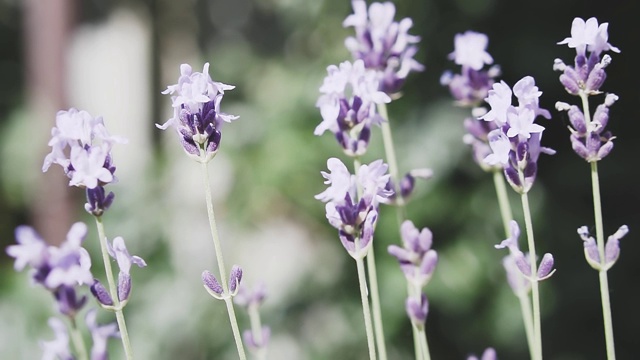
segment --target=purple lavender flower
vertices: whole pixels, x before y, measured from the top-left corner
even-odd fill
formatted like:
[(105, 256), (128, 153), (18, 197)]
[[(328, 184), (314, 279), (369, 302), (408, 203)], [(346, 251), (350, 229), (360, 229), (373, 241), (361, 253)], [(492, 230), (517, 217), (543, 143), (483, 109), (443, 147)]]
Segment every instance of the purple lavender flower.
[[(412, 194), (415, 187), (415, 183), (416, 179), (429, 180), (433, 175), (433, 170), (426, 168), (422, 168), (418, 169), (414, 169), (405, 174), (400, 180), (399, 183), (400, 184), (399, 188), (403, 203), (406, 203)], [(382, 202), (386, 204), (398, 205), (398, 198), (394, 192)], [(390, 178), (385, 188), (392, 193), (395, 188), (394, 180)]]
[(32, 281), (41, 285), (51, 292), (55, 299), (60, 313), (72, 317), (86, 304), (86, 296), (78, 296), (76, 286), (90, 283), (94, 280), (90, 270), (91, 262), (89, 254), (81, 245), (87, 233), (87, 228), (85, 224), (78, 222), (73, 225), (67, 235), (67, 239), (59, 247), (47, 245), (45, 241), (41, 238), (33, 228), (26, 226), (19, 226), (15, 232), (18, 245), (10, 245), (7, 249), (7, 254), (15, 258), (14, 269), (21, 272), (27, 265), (31, 268)]
[(467, 359), (468, 360), (497, 360), (497, 356), (496, 351), (492, 348), (487, 348), (483, 353), (480, 359), (478, 359), (478, 357), (474, 355), (470, 355)]
[(529, 280), (525, 278), (520, 270), (516, 264), (516, 261), (514, 256), (510, 254), (503, 258), (502, 264), (505, 269), (508, 284), (516, 296), (520, 296), (528, 294), (531, 288), (531, 284)]
[(7, 246), (7, 254), (16, 259), (14, 266), (16, 270), (22, 270), (27, 264), (31, 267), (34, 281), (51, 290), (63, 285), (72, 286), (92, 283), (93, 279), (90, 271), (91, 261), (89, 254), (81, 245), (87, 233), (86, 224), (78, 222), (73, 225), (67, 235), (67, 239), (59, 247), (47, 245), (45, 241), (31, 228), (26, 226), (19, 226), (15, 232), (18, 245)]
[[(331, 173), (320, 172), (326, 180), (325, 184), (331, 185), (325, 191), (315, 196), (316, 199), (326, 202), (326, 216), (330, 224), (338, 230), (340, 239), (343, 245), (352, 257), (357, 258), (365, 257), (370, 247), (377, 218), (379, 202), (385, 202), (392, 192), (386, 189), (389, 178), (387, 173), (388, 166), (380, 160), (375, 161), (367, 165), (363, 163), (357, 171), (358, 176), (350, 174), (345, 165), (338, 158), (331, 158), (326, 162)], [(354, 247), (357, 238), (359, 242), (359, 248)]]
[(229, 277), (229, 294), (225, 294), (224, 290), (217, 279), (210, 271), (206, 270), (202, 272), (202, 278), (203, 284), (208, 293), (212, 296), (217, 299), (222, 300), (229, 297), (234, 297), (239, 291), (241, 281), (243, 272), (241, 268), (237, 265), (233, 265)]
[(620, 239), (626, 235), (629, 230), (627, 225), (623, 225), (612, 235), (608, 237), (605, 247), (605, 260), (603, 264), (600, 260), (600, 256), (596, 242), (596, 241), (589, 233), (587, 226), (583, 226), (578, 229), (578, 234), (584, 242), (584, 249), (585, 257), (590, 266), (599, 271), (602, 270), (608, 270), (613, 266), (619, 257), (620, 253), (620, 247), (619, 243)]
[[(540, 146), (540, 141), (544, 127), (534, 123), (535, 118), (539, 115), (550, 119), (550, 115), (547, 110), (540, 108), (538, 98), (542, 94), (535, 85), (534, 79), (528, 75), (516, 83), (513, 90), (504, 82), (494, 84), (486, 100), (490, 105), (492, 109), (480, 118), (495, 123), (496, 128), (487, 134), (491, 154), (486, 155), (484, 162), (491, 167), (501, 166), (510, 185), (518, 192), (525, 193), (529, 191), (535, 179), (537, 172), (537, 161), (540, 153), (555, 154), (554, 150)], [(511, 105), (513, 93), (518, 99), (518, 107)]]
[(112, 323), (105, 325), (98, 325), (96, 319), (97, 313), (95, 309), (92, 309), (87, 312), (85, 319), (88, 328), (92, 336), (93, 344), (91, 351), (91, 360), (108, 360), (107, 345), (108, 337), (121, 337), (116, 323)]
[(410, 220), (405, 220), (401, 226), (401, 234), (403, 246), (391, 245), (388, 248), (388, 252), (398, 260), (401, 268), (407, 280), (417, 288), (424, 288), (431, 278), (438, 260), (437, 252), (431, 248), (432, 242), (432, 232), (426, 227), (419, 231)]
[(611, 58), (608, 54), (601, 57), (601, 54), (610, 50), (617, 53), (621, 53), (618, 48), (608, 43), (608, 23), (604, 23), (599, 25), (597, 19), (593, 17), (585, 21), (579, 17), (573, 20), (571, 31), (571, 37), (566, 38), (557, 44), (566, 44), (571, 48), (576, 48), (576, 54), (574, 66), (569, 66), (559, 59), (554, 60), (554, 70), (564, 72), (560, 77), (560, 81), (569, 93), (575, 95), (583, 94), (590, 95), (598, 94), (600, 89), (606, 78), (606, 74), (604, 70), (611, 62)]
[(54, 360), (58, 359), (65, 360), (73, 360), (74, 358), (69, 348), (69, 337), (66, 326), (63, 321), (57, 318), (50, 318), (48, 321), (49, 326), (54, 330), (55, 339), (48, 341), (41, 341), (40, 346), (43, 350), (42, 360)]
[(616, 138), (608, 131), (604, 131), (609, 119), (609, 107), (618, 100), (618, 96), (614, 94), (607, 94), (604, 103), (598, 106), (593, 116), (593, 120), (587, 125), (584, 114), (577, 106), (568, 104), (563, 102), (556, 102), (556, 109), (559, 111), (567, 111), (571, 125), (570, 129), (571, 133), (570, 138), (573, 150), (581, 157), (588, 162), (596, 162), (601, 160), (609, 154), (613, 148), (613, 140)]
[(255, 286), (253, 290), (249, 290), (247, 286), (241, 286), (237, 294), (234, 298), (234, 302), (238, 305), (246, 308), (253, 307), (257, 307), (262, 304), (266, 297), (266, 287), (264, 283), (260, 283)]
[(411, 296), (407, 298), (405, 306), (407, 313), (413, 324), (420, 329), (424, 327), (428, 313), (428, 309), (429, 305), (426, 295), (422, 293), (418, 298)]
[(42, 170), (46, 172), (52, 164), (58, 164), (63, 167), (66, 174), (70, 179), (70, 186), (76, 186), (89, 189), (93, 189), (115, 181), (114, 173), (116, 168), (112, 165), (111, 148), (116, 143), (126, 143), (125, 139), (109, 135), (104, 124), (102, 117), (93, 118), (88, 112), (72, 108), (67, 111), (59, 111), (56, 116), (56, 126), (51, 130), (52, 137), (48, 144), (53, 149), (45, 158)]
[(372, 124), (379, 124), (384, 120), (376, 112), (376, 104), (388, 103), (392, 100), (383, 92), (379, 91), (379, 82), (374, 71), (365, 69), (363, 60), (357, 60), (352, 64), (347, 61), (341, 63), (339, 67), (331, 64), (327, 69), (328, 74), (320, 88), (321, 95), (315, 105), (320, 109), (323, 120), (315, 129), (314, 134), (319, 136), (328, 130), (333, 133), (347, 155), (352, 156), (359, 156), (365, 154), (370, 138)]
[(393, 94), (399, 91), (410, 71), (421, 71), (425, 68), (413, 58), (418, 49), (413, 45), (419, 42), (421, 38), (407, 33), (413, 24), (411, 19), (405, 18), (398, 22), (393, 21), (395, 13), (395, 6), (390, 2), (371, 4), (367, 12), (365, 0), (352, 0), (354, 12), (343, 21), (343, 27), (353, 26), (356, 33), (354, 37), (348, 37), (345, 41), (345, 45), (355, 59), (363, 59), (365, 67), (376, 71), (376, 75), (380, 82), (380, 90), (388, 94)]
[(146, 262), (138, 256), (131, 256), (127, 249), (123, 237), (117, 237), (113, 239), (113, 246), (107, 242), (107, 249), (110, 256), (115, 259), (119, 267), (118, 286), (118, 299), (122, 302), (126, 302), (129, 297), (131, 289), (131, 280), (130, 273), (131, 265), (134, 264), (141, 268), (146, 266)]
[(518, 242), (518, 238), (520, 234), (520, 230), (517, 222), (512, 220), (510, 223), (510, 228), (511, 236), (494, 247), (498, 249), (508, 248), (515, 264), (517, 268), (525, 277), (531, 281), (542, 281), (552, 276), (555, 271), (553, 268), (554, 262), (553, 256), (549, 253), (545, 253), (541, 261), (535, 278), (532, 278), (530, 256), (525, 254), (519, 249)]
[(235, 86), (213, 81), (208, 73), (209, 69), (209, 63), (205, 63), (202, 72), (193, 72), (190, 65), (184, 63), (180, 67), (180, 76), (177, 84), (168, 86), (162, 93), (171, 95), (172, 104), (174, 111), (174, 116), (162, 125), (155, 124), (159, 128), (164, 130), (171, 126), (175, 128), (178, 133), (183, 148), (188, 155), (201, 162), (208, 162), (215, 156), (218, 150), (221, 138), (221, 127), (223, 122), (231, 122), (239, 117), (220, 112), (220, 106), (225, 90), (232, 90)]
[(493, 63), (493, 58), (485, 51), (488, 44), (488, 37), (484, 34), (471, 31), (468, 31), (463, 34), (456, 34), (454, 40), (454, 51), (449, 55), (449, 59), (453, 60), (457, 65), (461, 65), (461, 74), (454, 74), (450, 71), (446, 71), (440, 78), (440, 83), (444, 86), (448, 86), (452, 95), (459, 105), (469, 107), (476, 106), (486, 97), (494, 82), (494, 78), (500, 75), (500, 70), (499, 66), (494, 66), (486, 70), (482, 70), (485, 64), (490, 65)]

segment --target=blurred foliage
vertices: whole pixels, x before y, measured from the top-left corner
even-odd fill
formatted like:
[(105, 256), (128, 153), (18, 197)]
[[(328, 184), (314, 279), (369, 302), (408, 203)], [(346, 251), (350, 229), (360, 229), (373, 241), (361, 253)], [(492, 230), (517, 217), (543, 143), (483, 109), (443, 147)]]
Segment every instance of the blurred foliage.
[[(622, 242), (622, 257), (609, 274), (618, 358), (633, 358), (638, 317), (636, 276), (640, 274), (639, 262), (631, 260), (640, 249), (635, 235), (640, 194), (635, 183), (640, 142), (637, 77), (631, 63), (637, 54), (638, 33), (633, 27), (640, 3), (620, 1), (603, 6), (599, 1), (424, 0), (396, 2), (398, 18), (410, 16), (422, 41), (417, 58), (428, 67), (425, 72), (411, 75), (400, 99), (389, 106), (401, 172), (420, 167), (433, 167), (436, 176), (427, 183), (419, 183), (407, 213), (418, 227), (431, 227), (440, 260), (434, 279), (426, 289), (430, 302), (427, 332), (433, 359), (459, 359), (493, 345), (502, 359), (522, 359), (528, 355), (517, 301), (506, 285), (500, 261), (504, 253), (493, 248), (503, 237), (492, 179), (474, 164), (461, 140), (464, 111), (453, 107), (446, 89), (438, 81), (443, 70), (456, 68), (446, 57), (453, 49), (453, 35), (471, 29), (489, 34), (489, 51), (502, 68), (504, 80), (511, 85), (525, 75), (532, 75), (543, 92), (541, 106), (553, 111), (542, 142), (559, 153), (540, 160), (539, 178), (531, 194), (536, 238), (541, 251), (554, 253), (558, 272), (542, 286), (544, 354), (550, 359), (602, 359), (604, 352), (597, 275), (585, 263), (576, 227), (593, 224), (589, 167), (571, 151), (566, 117), (553, 110), (555, 101), (578, 102), (564, 91), (551, 67), (556, 56), (571, 62), (572, 51), (555, 44), (569, 34), (572, 18), (596, 16), (601, 22), (609, 21), (610, 41), (623, 51), (614, 57), (604, 88), (621, 96), (611, 111), (610, 130), (619, 137), (613, 152), (600, 166), (605, 232), (610, 235), (620, 224), (628, 224), (632, 231)], [(302, 270), (283, 294), (274, 294), (279, 303), (266, 303), (262, 322), (272, 327), (274, 347), (298, 350), (290, 359), (361, 359), (366, 355), (355, 267), (325, 220), (324, 206), (312, 197), (323, 189), (321, 174), (329, 156), (343, 157), (332, 136), (312, 136), (321, 116), (314, 106), (326, 67), (351, 58), (342, 43), (350, 31), (340, 25), (351, 10), (347, 1), (241, 0), (185, 1), (183, 14), (169, 14), (173, 6), (169, 0), (116, 1), (97, 0), (77, 3), (80, 23), (100, 23), (121, 6), (132, 6), (148, 18), (161, 40), (176, 28), (192, 34), (202, 55), (197, 65), (210, 60), (213, 79), (238, 86), (224, 97), (223, 111), (241, 116), (241, 120), (225, 126), (220, 154), (211, 164), (213, 177), (219, 169), (231, 171), (228, 187), (221, 186), (217, 206), (224, 240), (249, 252), (258, 242), (251, 242), (281, 218), (302, 228), (314, 255), (327, 257), (314, 260), (314, 270)], [(150, 264), (146, 270), (134, 273), (137, 289), (128, 308), (135, 350), (155, 359), (235, 358), (223, 309), (201, 290), (198, 277), (185, 279), (186, 272), (173, 253), (179, 247), (170, 240), (176, 233), (187, 238), (206, 223), (167, 230), (180, 219), (193, 222), (204, 220), (197, 196), (191, 205), (187, 187), (168, 171), (178, 164), (188, 162), (169, 133), (156, 143), (158, 157), (145, 169), (144, 190), (119, 184), (118, 206), (110, 215), (108, 231), (124, 231), (141, 241), (137, 248)], [(13, 227), (29, 221), (27, 199), (16, 198), (14, 185), (39, 174), (28, 173), (13, 154), (26, 148), (23, 137), (8, 136), (29, 132), (22, 120), (24, 83), (19, 3), (4, 2), (0, 7), (0, 79), (3, 85), (0, 98), (1, 156), (0, 247), (13, 243)], [(28, 287), (26, 274), (15, 275), (4, 251), (0, 256), (0, 315), (13, 314), (0, 328), (0, 340), (15, 339), (11, 349), (23, 348), (22, 358), (38, 357), (35, 339), (53, 336), (45, 324), (51, 308), (41, 289)], [(376, 247), (387, 341), (391, 359), (412, 358), (411, 332), (404, 310), (405, 281), (393, 258), (385, 255), (387, 245), (400, 242), (393, 209), (383, 209), (377, 229)], [(154, 115), (167, 113), (168, 100), (157, 94), (167, 85), (153, 78)], [(365, 163), (383, 155), (381, 140), (375, 135)], [(254, 253), (254, 268), (285, 266)], [(160, 329), (144, 323), (161, 311), (168, 328)], [(520, 200), (510, 193), (516, 219), (521, 219)], [(292, 253), (293, 247), (272, 250), (294, 259), (305, 254)], [(298, 233), (277, 225), (283, 236)], [(143, 344), (136, 344), (136, 333), (145, 334)], [(182, 20), (170, 23), (162, 22), (171, 15)], [(161, 65), (163, 58), (154, 58), (152, 68)], [(199, 173), (188, 164), (188, 177)], [(158, 120), (146, 119), (151, 131)], [(240, 235), (241, 239), (224, 239), (229, 234)], [(114, 359), (120, 352), (113, 342)], [(197, 177), (189, 185), (201, 186)]]

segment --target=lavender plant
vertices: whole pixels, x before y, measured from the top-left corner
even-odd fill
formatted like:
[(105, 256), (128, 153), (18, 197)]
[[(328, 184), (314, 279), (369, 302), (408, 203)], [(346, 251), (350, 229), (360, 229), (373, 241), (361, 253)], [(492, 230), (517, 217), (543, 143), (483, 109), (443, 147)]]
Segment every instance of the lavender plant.
[[(103, 308), (116, 313), (117, 327), (111, 325), (97, 326), (95, 312), (91, 311), (86, 315), (86, 322), (93, 339), (91, 359), (107, 358), (106, 338), (117, 336), (121, 337), (126, 358), (131, 360), (133, 356), (123, 311), (130, 297), (132, 285), (130, 270), (132, 264), (142, 267), (147, 265), (141, 257), (129, 255), (123, 237), (116, 237), (111, 245), (106, 237), (102, 220), (103, 213), (112, 205), (115, 196), (113, 192), (106, 193), (105, 186), (116, 181), (114, 174), (116, 169), (112, 161), (111, 150), (114, 144), (127, 142), (122, 138), (109, 134), (101, 117), (94, 118), (89, 113), (72, 108), (67, 111), (59, 111), (56, 116), (56, 126), (51, 130), (52, 137), (48, 144), (53, 149), (45, 158), (42, 170), (47, 171), (52, 164), (59, 164), (70, 179), (69, 185), (85, 189), (87, 198), (85, 210), (95, 218), (109, 290), (90, 273), (91, 261), (89, 254), (81, 245), (88, 231), (85, 223), (77, 223), (73, 225), (64, 243), (59, 247), (47, 245), (33, 229), (23, 226), (16, 229), (16, 237), (19, 244), (7, 247), (7, 254), (16, 258), (15, 269), (22, 270), (27, 264), (32, 267), (35, 281), (42, 284), (54, 294), (60, 313), (68, 317), (70, 325), (69, 331), (58, 318), (49, 321), (56, 334), (56, 339), (43, 345), (45, 358), (60, 357), (66, 359), (88, 359), (88, 355), (76, 324), (76, 315), (86, 303), (86, 296), (78, 297), (76, 287), (80, 285), (91, 285), (91, 292)], [(120, 270), (117, 285), (114, 279), (109, 256), (116, 259)], [(68, 348), (69, 336), (73, 341), (75, 352)]]
[[(513, 90), (503, 81), (494, 84), (486, 99), (491, 108), (481, 119), (494, 122), (497, 128), (488, 134), (489, 145), (492, 151), (484, 160), (488, 165), (500, 164), (507, 181), (516, 192), (520, 194), (521, 198), (529, 249), (528, 270), (523, 271), (526, 266), (517, 266), (523, 276), (531, 283), (532, 299), (533, 334), (532, 338), (533, 344), (532, 359), (542, 359), (542, 347), (539, 291), (538, 282), (547, 278), (539, 275), (539, 270), (544, 268), (548, 275), (553, 265), (553, 256), (546, 253), (538, 270), (533, 228), (529, 204), (528, 193), (533, 185), (537, 174), (537, 161), (541, 153), (554, 154), (554, 150), (541, 146), (541, 138), (544, 127), (533, 122), (537, 116), (549, 117), (549, 112), (539, 107), (539, 98), (542, 93), (538, 89), (532, 77), (526, 76), (514, 85)], [(510, 242), (502, 243), (499, 248), (508, 247), (513, 254), (517, 249), (514, 244), (519, 230), (515, 231), (517, 224), (512, 223)], [(512, 98), (514, 94), (518, 100), (518, 107), (512, 105)]]
[(601, 94), (600, 90), (606, 78), (605, 68), (612, 62), (611, 56), (604, 53), (608, 51), (620, 53), (619, 49), (608, 42), (608, 23), (598, 24), (598, 20), (593, 17), (585, 21), (579, 17), (572, 21), (571, 36), (558, 43), (576, 49), (574, 66), (566, 65), (561, 59), (555, 59), (553, 69), (562, 72), (559, 80), (569, 94), (580, 97), (582, 108), (562, 102), (556, 102), (557, 111), (567, 111), (570, 124), (570, 140), (574, 151), (590, 164), (596, 234), (596, 239), (590, 236), (586, 226), (580, 227), (577, 232), (584, 242), (585, 258), (591, 267), (598, 271), (607, 355), (608, 359), (616, 359), (607, 272), (614, 264), (620, 255), (619, 240), (628, 233), (628, 227), (624, 225), (605, 242), (604, 237), (598, 168), (598, 162), (608, 155), (613, 148), (613, 135), (605, 129), (609, 120), (609, 108), (618, 100), (618, 96), (610, 93), (605, 96), (603, 103), (598, 106), (592, 116), (589, 107), (589, 97)]
[(201, 164), (208, 218), (218, 266), (220, 283), (210, 271), (206, 270), (202, 273), (203, 284), (208, 293), (215, 298), (225, 302), (238, 354), (241, 360), (245, 360), (246, 356), (236, 317), (232, 299), (237, 294), (242, 276), (242, 269), (237, 265), (233, 265), (227, 283), (226, 272), (214, 211), (207, 164), (214, 158), (218, 151), (222, 135), (221, 130), (223, 122), (229, 122), (236, 120), (238, 116), (226, 114), (220, 111), (220, 106), (225, 90), (232, 90), (234, 86), (212, 80), (208, 72), (210, 63), (205, 63), (202, 72), (194, 72), (189, 64), (180, 65), (180, 76), (177, 84), (169, 85), (163, 94), (171, 95), (172, 105), (174, 114), (168, 121), (161, 125), (155, 125), (163, 130), (173, 127), (177, 133), (184, 151), (188, 156)]

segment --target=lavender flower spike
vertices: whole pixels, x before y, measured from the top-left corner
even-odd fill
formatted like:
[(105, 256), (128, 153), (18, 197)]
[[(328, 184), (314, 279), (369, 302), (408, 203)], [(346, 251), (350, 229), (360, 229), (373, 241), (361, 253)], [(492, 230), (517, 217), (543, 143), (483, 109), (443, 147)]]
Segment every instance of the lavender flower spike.
[(328, 74), (320, 88), (321, 95), (315, 105), (320, 109), (323, 121), (314, 129), (314, 135), (320, 135), (328, 130), (332, 132), (343, 149), (348, 156), (360, 156), (366, 152), (371, 133), (371, 126), (375, 124), (379, 125), (383, 120), (376, 112), (376, 104), (390, 103), (391, 99), (383, 92), (378, 90), (379, 82), (374, 71), (366, 69), (363, 60), (356, 60), (353, 64), (347, 61), (343, 62), (339, 66), (331, 65), (326, 69)]
[[(518, 238), (520, 234), (520, 230), (516, 221), (512, 220), (510, 223), (510, 228), (511, 236), (494, 247), (498, 249), (508, 248), (515, 264), (517, 268), (525, 278), (531, 281), (541, 281), (547, 279), (552, 276), (555, 271), (553, 268), (554, 264), (554, 260), (552, 255), (548, 253), (544, 254), (541, 262), (538, 268), (538, 272), (535, 277), (532, 277), (531, 269), (530, 256), (526, 256), (519, 248), (518, 243)], [(514, 292), (522, 290), (519, 285), (513, 277), (512, 274), (509, 281)], [(508, 275), (509, 277), (509, 269), (507, 269)]]
[(180, 67), (180, 76), (177, 84), (169, 86), (161, 93), (171, 95), (172, 105), (174, 112), (174, 116), (162, 125), (155, 124), (159, 128), (163, 130), (173, 126), (177, 132), (184, 150), (191, 157), (201, 162), (208, 162), (215, 156), (218, 150), (221, 138), (221, 127), (223, 122), (231, 122), (239, 117), (220, 112), (220, 106), (225, 90), (232, 90), (234, 86), (213, 81), (208, 73), (209, 69), (209, 63), (205, 63), (202, 72), (193, 72), (190, 65), (184, 63)]
[(432, 232), (427, 228), (423, 228), (420, 232), (410, 220), (406, 220), (401, 226), (401, 235), (403, 243), (403, 248), (392, 244), (388, 248), (388, 252), (395, 257), (396, 257), (407, 280), (417, 288), (425, 287), (431, 278), (438, 260), (437, 253), (431, 248), (432, 242)]
[(46, 172), (52, 164), (58, 164), (63, 167), (66, 174), (70, 179), (70, 186), (75, 186), (92, 189), (99, 185), (103, 185), (115, 181), (114, 173), (116, 168), (112, 165), (111, 148), (116, 143), (126, 143), (126, 139), (109, 135), (101, 117), (94, 118), (87, 112), (72, 108), (67, 111), (59, 111), (56, 116), (56, 126), (51, 130), (52, 137), (48, 144), (53, 149), (45, 158), (42, 170)]
[(348, 37), (345, 41), (345, 45), (355, 59), (362, 59), (366, 68), (375, 70), (380, 83), (380, 90), (390, 95), (399, 91), (410, 71), (422, 71), (425, 67), (413, 58), (418, 49), (413, 45), (419, 42), (421, 38), (407, 33), (413, 24), (411, 19), (405, 18), (398, 22), (393, 21), (395, 13), (395, 6), (390, 2), (371, 4), (367, 12), (365, 0), (352, 0), (354, 12), (343, 21), (343, 27), (353, 26), (355, 30), (355, 37)]

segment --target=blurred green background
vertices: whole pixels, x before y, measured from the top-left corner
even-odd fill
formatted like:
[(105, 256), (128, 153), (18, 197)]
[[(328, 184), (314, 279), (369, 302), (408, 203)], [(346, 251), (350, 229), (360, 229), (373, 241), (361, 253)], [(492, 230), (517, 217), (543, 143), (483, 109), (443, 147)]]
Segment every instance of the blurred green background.
[[(170, 116), (170, 100), (159, 92), (177, 81), (180, 63), (188, 62), (197, 70), (210, 61), (212, 78), (238, 87), (226, 94), (221, 109), (241, 118), (224, 128), (221, 150), (210, 166), (215, 205), (227, 264), (239, 263), (245, 270), (244, 284), (266, 283), (270, 295), (262, 309), (263, 323), (272, 327), (271, 359), (365, 359), (366, 351), (355, 267), (324, 218), (324, 206), (312, 197), (324, 189), (319, 171), (326, 169), (326, 158), (343, 155), (331, 135), (312, 136), (321, 116), (314, 105), (327, 66), (351, 59), (342, 42), (353, 31), (340, 25), (351, 10), (349, 1), (242, 0), (36, 1), (3, 0), (0, 9), (0, 248), (14, 243), (14, 227), (30, 223), (52, 243), (60, 243), (73, 221), (92, 221), (82, 210), (82, 190), (67, 188), (61, 169), (40, 172), (56, 110), (76, 107), (104, 117), (110, 132), (130, 139), (114, 153), (119, 182), (111, 187), (117, 200), (105, 219), (108, 237), (124, 236), (131, 252), (148, 260), (148, 268), (133, 270), (134, 293), (125, 311), (135, 353), (141, 359), (232, 359), (236, 357), (225, 308), (201, 288), (200, 272), (216, 268), (208, 227), (198, 164), (185, 157), (173, 133), (154, 128)], [(547, 359), (601, 359), (605, 357), (597, 274), (585, 262), (577, 227), (594, 224), (588, 164), (570, 150), (566, 115), (554, 111), (555, 101), (579, 102), (564, 91), (552, 66), (555, 57), (572, 64), (574, 51), (555, 44), (569, 35), (573, 17), (597, 17), (600, 22), (609, 22), (609, 41), (623, 51), (613, 58), (603, 90), (621, 96), (612, 108), (609, 128), (617, 137), (614, 151), (599, 165), (606, 236), (625, 223), (632, 231), (622, 242), (622, 256), (609, 275), (618, 358), (632, 360), (637, 352), (639, 262), (632, 259), (640, 250), (636, 234), (640, 216), (638, 182), (640, 78), (632, 64), (638, 57), (639, 32), (633, 27), (640, 12), (639, 1), (585, 1), (423, 0), (396, 2), (396, 20), (410, 16), (415, 23), (411, 33), (423, 37), (416, 57), (427, 69), (408, 78), (403, 97), (388, 106), (402, 172), (430, 166), (436, 174), (428, 183), (419, 183), (407, 215), (418, 227), (431, 227), (441, 262), (426, 292), (430, 300), (427, 333), (433, 359), (462, 359), (491, 345), (502, 359), (525, 359), (528, 354), (517, 301), (507, 287), (500, 260), (506, 253), (492, 247), (504, 238), (491, 177), (476, 166), (462, 140), (465, 110), (454, 108), (447, 89), (438, 84), (442, 71), (459, 69), (445, 57), (453, 50), (453, 35), (470, 29), (488, 34), (490, 52), (509, 85), (530, 74), (543, 92), (540, 105), (553, 113), (552, 121), (539, 120), (546, 129), (542, 143), (559, 151), (540, 160), (538, 179), (531, 194), (538, 251), (554, 253), (558, 273), (542, 284), (543, 347)], [(54, 338), (45, 320), (55, 313), (48, 292), (30, 285), (27, 272), (14, 273), (11, 259), (0, 251), (0, 359), (39, 359), (38, 339)], [(411, 329), (404, 310), (405, 284), (395, 260), (386, 254), (386, 246), (400, 242), (393, 209), (383, 209), (374, 242), (377, 253), (386, 334), (390, 359), (412, 358)], [(94, 258), (94, 275), (104, 278), (94, 229), (85, 243)], [(383, 156), (382, 143), (377, 131), (365, 162)], [(122, 358), (118, 340), (110, 342), (112, 359)], [(522, 219), (518, 197), (509, 191), (517, 219)], [(241, 328), (248, 328), (248, 317), (240, 313)], [(101, 322), (113, 319), (103, 311)]]

